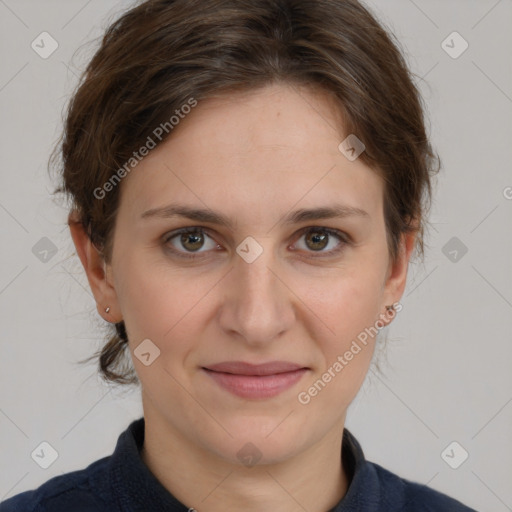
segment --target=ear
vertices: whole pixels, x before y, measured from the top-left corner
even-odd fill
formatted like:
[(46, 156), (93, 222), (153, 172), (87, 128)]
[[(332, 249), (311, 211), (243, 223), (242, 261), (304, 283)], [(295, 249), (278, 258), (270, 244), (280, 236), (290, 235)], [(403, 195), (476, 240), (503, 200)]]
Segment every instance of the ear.
[(387, 306), (397, 303), (402, 296), (405, 289), (409, 263), (415, 244), (417, 231), (409, 233), (403, 233), (401, 236), (396, 261), (390, 261), (388, 269), (386, 280), (384, 284), (384, 303), (382, 306), (383, 310)]
[[(112, 282), (110, 265), (106, 264), (102, 255), (91, 241), (77, 215), (75, 212), (71, 212), (68, 217), (68, 223), (73, 241), (78, 255), (86, 273), (90, 287), (96, 301), (98, 313), (108, 322), (115, 323), (122, 321), (122, 316), (120, 311), (116, 292)], [(110, 309), (108, 313), (104, 310), (108, 307)]]

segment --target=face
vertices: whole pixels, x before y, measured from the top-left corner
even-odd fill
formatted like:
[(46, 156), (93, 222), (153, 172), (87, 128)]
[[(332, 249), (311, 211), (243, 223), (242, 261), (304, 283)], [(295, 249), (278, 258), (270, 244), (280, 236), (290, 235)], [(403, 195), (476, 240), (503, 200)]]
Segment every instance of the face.
[[(398, 301), (403, 291), (410, 248), (393, 264), (389, 258), (383, 212), (383, 184), (380, 177), (359, 159), (351, 161), (337, 148), (346, 135), (332, 100), (320, 92), (275, 85), (261, 90), (202, 101), (174, 130), (171, 138), (150, 152), (123, 181), (110, 265), (106, 267), (111, 296), (100, 287), (94, 292), (125, 321), (132, 352), (145, 340), (143, 361), (132, 356), (140, 380), (146, 419), (165, 425), (168, 432), (211, 455), (238, 463), (241, 449), (248, 441), (257, 447), (264, 462), (282, 461), (309, 449), (343, 427), (346, 409), (357, 393), (368, 370), (376, 340), (360, 334), (377, 323), (381, 327), (385, 305)], [(285, 366), (262, 366), (258, 377), (254, 368), (234, 365), (212, 367), (221, 363), (242, 362), (257, 365), (279, 361)], [(164, 208), (204, 210), (211, 215), (184, 217)], [(319, 209), (338, 209), (337, 216), (325, 215)]]

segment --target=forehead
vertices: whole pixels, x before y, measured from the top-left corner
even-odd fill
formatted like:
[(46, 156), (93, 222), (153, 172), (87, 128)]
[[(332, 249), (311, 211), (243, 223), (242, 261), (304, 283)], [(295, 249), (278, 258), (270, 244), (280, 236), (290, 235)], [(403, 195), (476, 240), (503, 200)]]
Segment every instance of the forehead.
[(154, 149), (143, 159), (123, 182), (122, 204), (134, 215), (178, 200), (199, 206), (225, 211), (227, 215), (242, 215), (250, 211), (261, 218), (275, 218), (276, 209), (282, 212), (293, 207), (316, 207), (328, 202), (344, 203), (378, 213), (382, 208), (382, 185), (380, 177), (359, 159), (350, 162), (338, 147), (348, 134), (344, 133), (341, 115), (332, 99), (321, 92), (295, 87), (274, 85), (257, 91), (233, 94), (200, 102), (174, 129), (170, 137)]

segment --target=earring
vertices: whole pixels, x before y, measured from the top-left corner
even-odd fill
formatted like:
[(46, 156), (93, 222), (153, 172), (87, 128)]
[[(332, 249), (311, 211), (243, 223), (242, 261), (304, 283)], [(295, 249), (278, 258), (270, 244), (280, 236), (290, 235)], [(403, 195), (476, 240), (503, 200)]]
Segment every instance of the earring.
[(110, 311), (110, 307), (106, 307), (108, 308), (105, 308), (105, 313), (107, 313), (107, 315)]

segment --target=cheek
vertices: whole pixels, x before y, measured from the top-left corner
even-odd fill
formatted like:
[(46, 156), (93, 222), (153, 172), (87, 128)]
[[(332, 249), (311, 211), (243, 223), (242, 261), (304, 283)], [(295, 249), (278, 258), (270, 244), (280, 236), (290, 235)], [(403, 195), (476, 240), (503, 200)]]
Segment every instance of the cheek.
[[(318, 348), (318, 357), (314, 372), (301, 386), (296, 397), (298, 410), (304, 420), (304, 429), (312, 428), (320, 432), (329, 425), (337, 422), (355, 398), (367, 374), (374, 351), (375, 342), (374, 333), (371, 328), (378, 319), (381, 289), (380, 270), (372, 272), (365, 266), (363, 271), (340, 273), (338, 278), (329, 281), (329, 292), (316, 286), (310, 289), (308, 295), (308, 305), (316, 312), (322, 321), (318, 320), (316, 325), (326, 324), (330, 330), (323, 328), (320, 335), (314, 333), (310, 334)], [(325, 424), (320, 425), (314, 420), (321, 416)]]
[[(379, 318), (382, 295), (382, 287), (383, 267), (376, 265), (374, 260), (373, 267), (364, 263), (345, 272), (341, 272), (328, 281), (328, 288), (309, 284), (307, 304), (318, 317), (316, 324), (320, 330), (311, 332), (310, 336), (318, 345), (321, 358), (318, 362), (318, 371), (312, 380), (308, 385), (318, 381), (323, 376), (328, 383), (322, 397), (318, 402), (324, 401), (349, 404), (359, 389), (368, 371), (375, 345), (375, 323)], [(316, 387), (322, 389), (323, 384), (319, 383)]]
[(333, 274), (330, 279), (321, 286), (309, 281), (307, 288), (307, 304), (330, 329), (332, 337), (341, 341), (358, 334), (361, 329), (373, 324), (379, 315), (383, 290), (382, 283), (383, 269), (361, 265), (360, 267), (345, 271), (340, 271), (337, 275)]
[(219, 278), (206, 273), (201, 276), (187, 277), (187, 273), (178, 269), (174, 270), (167, 266), (163, 269), (161, 261), (152, 263), (141, 250), (141, 255), (133, 254), (118, 262), (114, 276), (116, 291), (130, 341), (132, 351), (144, 339), (149, 338), (160, 348), (162, 357), (172, 352), (170, 359), (178, 361), (178, 353), (186, 353), (188, 349), (188, 340), (199, 339), (193, 328), (200, 329), (199, 315), (205, 314), (205, 307), (208, 303), (208, 294), (214, 287)]
[[(201, 307), (200, 297), (205, 295), (203, 288), (197, 284), (186, 282), (175, 273), (164, 272), (153, 266), (148, 266), (147, 262), (138, 262), (134, 259), (126, 260), (118, 268), (118, 290), (120, 304), (127, 331), (133, 364), (145, 394), (160, 410), (175, 409), (183, 409), (187, 403), (187, 398), (182, 392), (180, 384), (187, 381), (185, 360), (194, 347), (193, 342), (199, 338), (194, 329), (200, 329), (199, 325), (190, 321)], [(151, 359), (145, 361), (141, 355), (149, 351)], [(150, 345), (141, 343), (146, 339), (152, 340)]]

